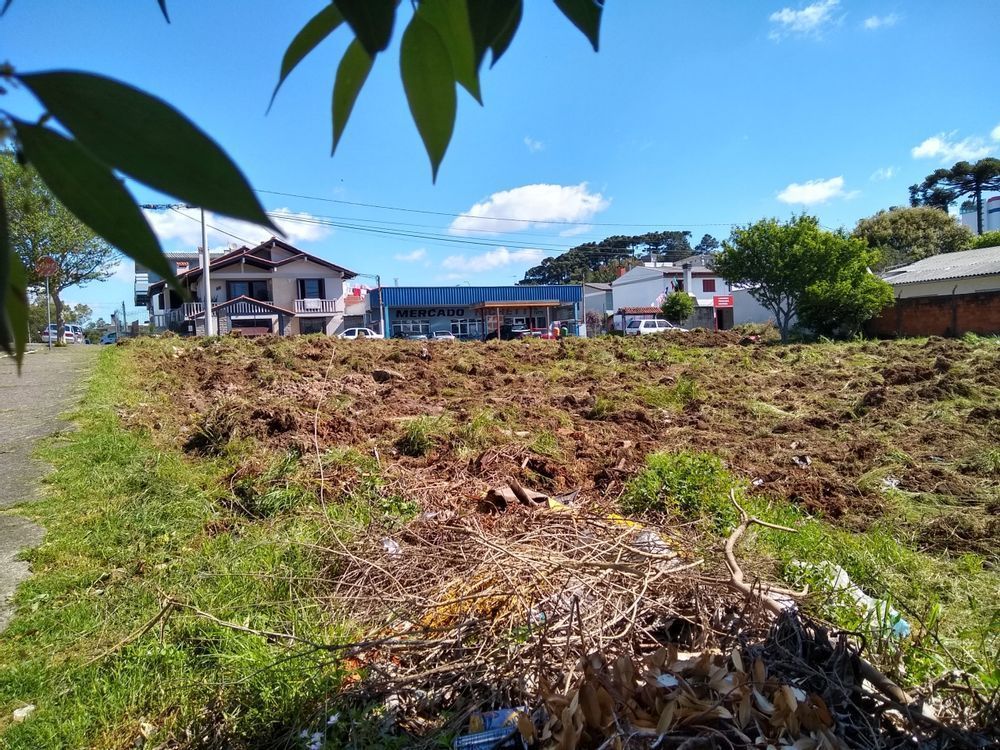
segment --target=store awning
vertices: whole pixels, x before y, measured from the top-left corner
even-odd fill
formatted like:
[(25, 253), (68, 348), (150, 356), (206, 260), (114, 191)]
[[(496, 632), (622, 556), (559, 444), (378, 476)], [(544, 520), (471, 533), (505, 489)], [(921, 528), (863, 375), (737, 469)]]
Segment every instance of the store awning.
[(557, 300), (537, 300), (535, 301), (504, 301), (482, 302), (474, 304), (471, 309), (476, 312), (483, 312), (487, 310), (504, 309), (547, 308), (557, 308), (567, 304)]

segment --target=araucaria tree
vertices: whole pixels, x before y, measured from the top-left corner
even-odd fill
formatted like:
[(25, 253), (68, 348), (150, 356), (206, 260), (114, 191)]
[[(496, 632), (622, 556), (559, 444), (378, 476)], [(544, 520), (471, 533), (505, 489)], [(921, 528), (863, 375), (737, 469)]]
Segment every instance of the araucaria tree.
[(983, 234), (982, 193), (1000, 189), (1000, 159), (992, 158), (985, 158), (973, 163), (961, 160), (949, 169), (939, 169), (926, 177), (922, 183), (910, 187), (910, 195), (911, 205), (916, 206), (926, 205), (947, 211), (948, 206), (966, 196), (970, 196), (974, 202), (977, 219), (977, 234)]
[(864, 241), (840, 233), (822, 230), (815, 217), (802, 215), (785, 222), (770, 218), (735, 229), (714, 262), (714, 268), (729, 284), (747, 287), (752, 296), (774, 315), (782, 340), (787, 340), (795, 318), (815, 332), (826, 335), (850, 335), (859, 331), (862, 324), (892, 302), (891, 287), (868, 270), (879, 262), (879, 252), (868, 247)]
[(99, 237), (56, 200), (32, 169), (20, 166), (11, 154), (3, 152), (0, 156), (0, 175), (6, 203), (11, 248), (18, 255), (26, 270), (28, 288), (38, 293), (45, 291), (45, 279), (36, 272), (37, 262), (44, 257), (51, 257), (57, 265), (57, 272), (48, 280), (57, 325), (61, 334), (67, 316), (62, 294), (68, 288), (106, 279), (112, 275), (119, 255), (113, 247)]

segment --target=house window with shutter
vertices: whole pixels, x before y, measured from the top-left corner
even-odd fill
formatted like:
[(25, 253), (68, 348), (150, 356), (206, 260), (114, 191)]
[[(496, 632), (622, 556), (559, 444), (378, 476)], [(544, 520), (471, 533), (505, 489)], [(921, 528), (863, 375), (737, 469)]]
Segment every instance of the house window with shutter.
[(716, 290), (716, 279), (703, 279), (702, 282), (703, 292), (710, 292), (714, 293)]

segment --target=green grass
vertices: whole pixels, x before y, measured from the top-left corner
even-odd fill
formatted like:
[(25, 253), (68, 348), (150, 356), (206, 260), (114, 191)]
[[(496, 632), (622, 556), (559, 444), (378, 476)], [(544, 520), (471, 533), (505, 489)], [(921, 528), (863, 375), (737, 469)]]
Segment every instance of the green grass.
[[(262, 474), (245, 489), (255, 504), (254, 518), (228, 505), (225, 479), (236, 467), (233, 455), (194, 460), (156, 445), (148, 434), (120, 429), (115, 410), (142, 397), (127, 349), (108, 348), (103, 352), (82, 408), (75, 414), (79, 429), (46, 442), (41, 454), (55, 466), (44, 498), (17, 511), (31, 516), (48, 530), (42, 545), (28, 554), (34, 574), (18, 589), (16, 616), (0, 642), (0, 748), (132, 747), (144, 722), (152, 727), (152, 745), (187, 732), (210, 732), (232, 747), (250, 747), (281, 738), (304, 722), (303, 714), (338, 685), (338, 669), (330, 658), (217, 625), (184, 609), (175, 609), (162, 626), (124, 643), (158, 613), (166, 595), (231, 622), (327, 642), (342, 639), (345, 627), (313, 604), (313, 583), (323, 561), (314, 550), (331, 523), (347, 528), (406, 510), (405, 501), (386, 491), (375, 467), (355, 456), (325, 457), (333, 468), (350, 461), (358, 471), (345, 500), (320, 508), (314, 495), (293, 482), (299, 467), (295, 455), (266, 458)], [(24, 724), (10, 723), (11, 712), (28, 703), (38, 707)]]
[[(851, 532), (809, 515), (787, 501), (747, 495), (747, 487), (726, 470), (721, 460), (709, 453), (651, 453), (644, 468), (627, 483), (621, 501), (622, 511), (631, 514), (663, 513), (687, 522), (694, 522), (713, 537), (715, 549), (740, 519), (728, 495), (731, 488), (747, 512), (765, 521), (796, 529), (796, 534), (752, 525), (738, 552), (752, 574), (783, 578), (792, 585), (811, 584), (812, 594), (805, 602), (806, 608), (845, 629), (866, 633), (873, 656), (886, 669), (904, 671), (906, 684), (918, 684), (957, 667), (968, 671), (979, 688), (987, 693), (1000, 688), (1000, 608), (997, 603), (1000, 573), (975, 553), (958, 556), (932, 555), (915, 550), (908, 540), (907, 518), (920, 511), (914, 504), (921, 500), (900, 492), (890, 494), (899, 509), (861, 532)], [(814, 569), (803, 570), (801, 563), (822, 566), (828, 563), (842, 567), (861, 590), (897, 609), (912, 627), (911, 637), (902, 640), (888, 636), (887, 622), (873, 622), (870, 615), (848, 604), (827, 585), (826, 577)], [(909, 458), (897, 452), (890, 456), (902, 464)], [(879, 611), (884, 620), (889, 619), (886, 610)]]

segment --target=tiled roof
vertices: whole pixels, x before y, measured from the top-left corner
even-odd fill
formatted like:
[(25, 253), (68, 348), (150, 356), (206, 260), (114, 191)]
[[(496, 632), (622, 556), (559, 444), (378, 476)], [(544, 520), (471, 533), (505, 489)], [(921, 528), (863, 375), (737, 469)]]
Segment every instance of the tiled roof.
[(950, 253), (945, 253), (929, 257), (908, 265), (883, 273), (882, 278), (892, 285), (909, 284), (913, 283), (992, 275), (1000, 275), (1000, 246)]
[(616, 314), (635, 315), (657, 315), (662, 314), (661, 308), (652, 306), (642, 307), (644, 306), (636, 306), (634, 307), (622, 307), (617, 310)]

